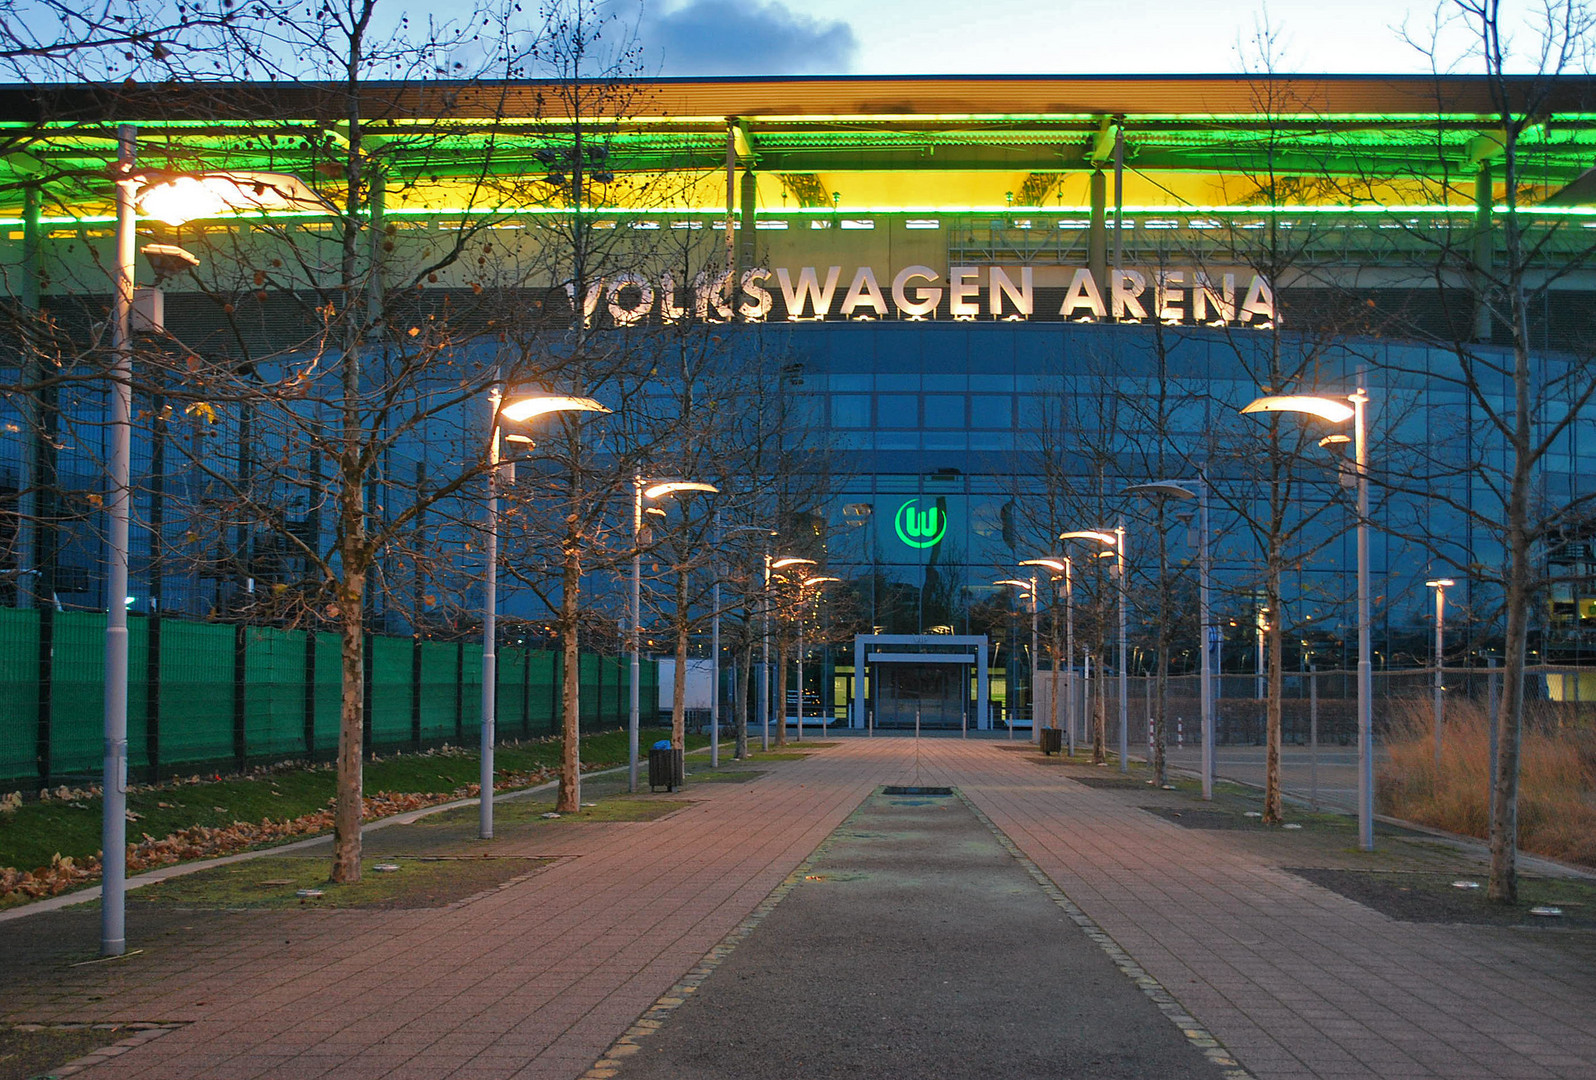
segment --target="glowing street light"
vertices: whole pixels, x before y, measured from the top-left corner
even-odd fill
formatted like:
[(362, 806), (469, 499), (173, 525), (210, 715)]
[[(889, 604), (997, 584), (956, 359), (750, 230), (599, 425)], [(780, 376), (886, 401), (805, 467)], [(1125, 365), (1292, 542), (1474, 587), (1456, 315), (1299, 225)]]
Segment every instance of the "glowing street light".
[(1425, 581), (1426, 587), (1435, 589), (1435, 662), (1433, 696), (1434, 761), (1438, 779), (1441, 771), (1444, 715), (1443, 680), (1445, 591), (1456, 583), (1448, 577)]
[[(1029, 580), (1013, 579), (996, 580), (993, 585), (1012, 587), (1029, 594), (1031, 603), (1031, 704), (1033, 734), (1036, 728), (1035, 705), (1036, 666), (1039, 655), (1038, 607), (1037, 578), (1033, 575)], [(1008, 734), (1011, 741), (1014, 736), (1014, 725), (1011, 712)], [(1055, 692), (1050, 698), (1056, 702), (1057, 696)], [(1054, 706), (1056, 718), (1056, 703)]]
[[(501, 477), (501, 420), (520, 422), (559, 411), (608, 412), (612, 411), (592, 398), (559, 395), (529, 390), (511, 391), (507, 398), (497, 379), (490, 391), (490, 427), (488, 451), (487, 524), (484, 555), (483, 637), (479, 793), (479, 838), (493, 838), (494, 790), (494, 754), (496, 739), (496, 627), (499, 514), (498, 500)], [(522, 445), (531, 445), (526, 436), (507, 436)], [(513, 461), (508, 467), (513, 480)]]
[[(679, 493), (694, 492), (717, 493), (719, 489), (713, 484), (681, 480), (657, 481), (634, 475), (630, 613), (630, 671), (628, 737), (628, 792), (637, 792), (639, 765), (640, 703), (641, 537), (645, 499), (652, 500)], [(680, 681), (685, 673), (677, 670), (675, 677)]]
[(1205, 472), (1200, 472), (1195, 492), (1182, 481), (1162, 480), (1127, 487), (1126, 492), (1164, 499), (1198, 500), (1200, 522), (1199, 543), (1199, 618), (1201, 649), (1200, 656), (1202, 747), (1202, 787), (1204, 800), (1211, 800), (1214, 765), (1214, 704), (1212, 680), (1212, 639), (1216, 629), (1210, 625), (1210, 542), (1207, 477)]
[[(288, 207), (276, 201), (276, 193), (293, 191), (297, 209), (328, 210), (328, 205), (298, 179), (286, 174), (212, 173), (195, 176), (137, 169), (136, 127), (126, 124), (118, 126), (118, 157), (110, 172), (115, 184), (115, 246), (111, 268), (112, 289), (111, 328), (113, 358), (110, 370), (110, 449), (107, 466), (107, 593), (108, 599), (104, 657), (101, 956), (120, 956), (126, 949), (125, 915), (128, 655), (127, 596), (131, 488), (132, 358), (132, 311), (135, 283), (136, 226), (139, 210), (173, 224), (226, 211), (280, 212)], [(197, 258), (171, 245), (157, 245), (148, 253), (158, 267), (174, 268), (197, 265)]]
[(1358, 650), (1357, 686), (1358, 766), (1358, 812), (1360, 848), (1373, 851), (1372, 661), (1370, 599), (1367, 420), (1365, 411), (1370, 398), (1361, 387), (1343, 399), (1308, 395), (1263, 396), (1239, 410), (1244, 414), (1290, 412), (1308, 414), (1333, 423), (1353, 422), (1353, 467), (1357, 491), (1357, 517), (1356, 526)]
[[(1065, 672), (1066, 724), (1068, 752), (1073, 757), (1075, 745), (1076, 718), (1073, 685), (1074, 638), (1073, 617), (1072, 560), (1067, 556), (1021, 560), (1020, 566), (1039, 566), (1051, 571), (1051, 580), (1055, 581), (1062, 577), (1065, 585), (1066, 620)], [(1059, 697), (1057, 624), (1055, 616), (1052, 621), (1052, 644), (1053, 675), (1049, 707), (1050, 714), (1049, 728), (1058, 728), (1058, 701)], [(1035, 663), (1033, 659), (1033, 693), (1032, 742), (1040, 741), (1039, 718), (1035, 716), (1034, 703)], [(1033, 658), (1038, 654), (1033, 631)], [(1055, 605), (1057, 596), (1056, 585), (1052, 594)], [(1033, 614), (1035, 607), (1035, 594), (1033, 589)]]
[[(759, 689), (759, 707), (762, 720), (762, 750), (769, 751), (769, 734), (772, 706), (772, 683), (770, 667), (770, 584), (773, 571), (801, 565), (816, 566), (816, 560), (793, 556), (772, 556), (768, 551), (764, 557), (762, 629), (762, 676)], [(778, 690), (782, 714), (780, 722), (785, 727), (785, 685)]]
[[(804, 589), (828, 583), (841, 582), (841, 578), (830, 576), (812, 576), (800, 580), (800, 606), (798, 624), (797, 647), (798, 708), (797, 717), (797, 741), (802, 741), (804, 713), (803, 693), (804, 689), (804, 616), (807, 612)], [(826, 736), (829, 723), (829, 714), (822, 714), (822, 737)], [(811, 564), (813, 560), (802, 560)]]

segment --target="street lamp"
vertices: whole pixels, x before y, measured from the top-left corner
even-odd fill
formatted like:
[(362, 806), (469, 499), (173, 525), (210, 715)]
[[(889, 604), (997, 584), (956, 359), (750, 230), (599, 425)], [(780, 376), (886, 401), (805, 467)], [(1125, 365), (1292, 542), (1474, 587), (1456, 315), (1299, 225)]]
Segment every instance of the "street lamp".
[[(803, 693), (804, 689), (804, 617), (807, 612), (807, 604), (804, 590), (811, 586), (839, 582), (843, 579), (830, 576), (816, 576), (801, 579), (799, 583), (799, 608), (796, 663), (798, 683), (797, 741), (802, 741), (804, 713)], [(822, 715), (822, 736), (826, 734), (828, 717)]]
[[(511, 392), (507, 401), (500, 381), (495, 378), (490, 394), (490, 427), (488, 453), (487, 521), (484, 556), (483, 637), (479, 793), (479, 838), (493, 839), (494, 755), (496, 739), (496, 626), (499, 513), (498, 508), (499, 487), (505, 466), (501, 463), (501, 420), (524, 422), (540, 416), (562, 411), (611, 412), (608, 408), (589, 398), (530, 391)], [(513, 460), (509, 465), (509, 478), (513, 480)]]
[[(1058, 539), (1062, 541), (1076, 539), (1094, 540), (1111, 550), (1116, 560), (1115, 570), (1118, 577), (1118, 616), (1119, 711), (1120, 729), (1119, 744), (1120, 772), (1128, 772), (1128, 685), (1127, 662), (1127, 618), (1128, 584), (1126, 580), (1126, 536), (1124, 526), (1120, 525), (1113, 530), (1074, 530), (1061, 533)], [(1111, 554), (1105, 550), (1099, 554)]]
[[(1036, 728), (1035, 695), (1037, 661), (1039, 654), (1038, 608), (1037, 578), (1033, 576), (1027, 580), (1011, 579), (996, 580), (993, 585), (1014, 587), (1029, 594), (1031, 602), (1031, 708), (1033, 734)], [(1008, 734), (1011, 741), (1014, 736), (1013, 716), (1011, 711)], [(1073, 756), (1073, 730), (1071, 736), (1071, 753)], [(1050, 697), (1056, 701), (1056, 693)]]
[(1434, 759), (1437, 777), (1439, 782), (1442, 759), (1442, 739), (1444, 716), (1443, 677), (1445, 590), (1456, 583), (1447, 577), (1425, 581), (1426, 586), (1435, 589), (1435, 665), (1433, 695)]
[[(1072, 563), (1067, 555), (1056, 558), (1043, 558), (1020, 561), (1021, 566), (1038, 566), (1051, 570), (1050, 580), (1055, 583), (1061, 576), (1065, 583), (1066, 612), (1065, 695), (1067, 701), (1066, 720), (1068, 751), (1073, 758), (1076, 723), (1073, 687), (1073, 659), (1074, 655), (1073, 622)], [(1052, 657), (1053, 661), (1049, 727), (1054, 729), (1058, 728), (1058, 700), (1059, 699), (1057, 621), (1052, 617)], [(1032, 742), (1040, 741), (1038, 722), (1034, 708), (1035, 664), (1033, 660), (1033, 697)], [(1053, 604), (1057, 601), (1056, 584), (1053, 593)], [(1033, 633), (1033, 658), (1037, 652)], [(1033, 614), (1036, 600), (1033, 590)]]
[[(720, 575), (717, 567), (715, 571), (712, 590), (712, 651), (714, 655), (714, 681), (716, 690), (711, 702), (711, 723), (718, 736), (719, 728), (720, 649)], [(720, 513), (717, 508), (714, 519), (715, 536), (714, 540), (715, 554), (719, 554), (721, 541), (724, 536), (737, 533), (761, 533), (767, 538), (777, 535), (776, 531), (762, 526), (745, 525), (732, 527), (723, 531), (720, 524)], [(737, 739), (738, 757), (746, 753), (746, 723), (738, 727)], [(711, 767), (718, 765), (718, 740), (711, 745)], [(746, 686), (741, 691), (740, 703), (746, 703)], [(736, 679), (734, 670), (733, 684), (735, 688)], [(768, 565), (768, 552), (765, 557)], [(768, 721), (766, 731), (768, 740)]]
[(779, 696), (781, 712), (780, 724), (785, 727), (785, 686), (776, 689), (776, 695), (772, 694), (769, 650), (770, 646), (770, 584), (773, 571), (795, 566), (816, 566), (816, 560), (793, 556), (774, 557), (767, 551), (764, 562), (764, 582), (762, 641), (762, 676), (760, 686), (760, 710), (763, 724), (762, 733), (762, 750), (768, 751), (772, 696)]
[(110, 450), (107, 468), (107, 616), (104, 653), (101, 956), (120, 956), (126, 949), (125, 914), (128, 659), (127, 596), (131, 486), (132, 367), (132, 305), (134, 296), (136, 227), (139, 208), (172, 224), (229, 210), (328, 209), (327, 205), (298, 179), (284, 174), (217, 173), (192, 176), (137, 169), (136, 126), (118, 125), (118, 160), (110, 169), (115, 185), (115, 246), (111, 268), (112, 290), (111, 325), (113, 356), (110, 372)]
[(1366, 406), (1370, 398), (1361, 387), (1344, 399), (1305, 395), (1269, 396), (1258, 398), (1240, 410), (1244, 414), (1267, 412), (1295, 412), (1308, 414), (1338, 425), (1352, 420), (1354, 431), (1354, 469), (1357, 491), (1356, 535), (1358, 648), (1357, 693), (1359, 756), (1358, 787), (1359, 846), (1366, 851), (1373, 850), (1373, 802), (1372, 681), (1369, 554), (1368, 457), (1366, 423)]
[(1186, 500), (1196, 499), (1199, 506), (1199, 614), (1202, 746), (1202, 778), (1203, 798), (1211, 801), (1214, 766), (1214, 732), (1211, 641), (1213, 630), (1210, 624), (1210, 542), (1207, 477), (1205, 471), (1199, 473), (1196, 493), (1182, 481), (1162, 480), (1127, 487), (1126, 492), (1162, 499), (1174, 498)]
[[(631, 794), (637, 791), (639, 767), (640, 701), (641, 538), (644, 501), (684, 492), (701, 492), (716, 493), (719, 489), (712, 484), (679, 480), (664, 481), (646, 480), (641, 475), (633, 474), (633, 515), (631, 575), (629, 722), (628, 727), (628, 789)], [(678, 670), (675, 677), (680, 680), (684, 673)]]

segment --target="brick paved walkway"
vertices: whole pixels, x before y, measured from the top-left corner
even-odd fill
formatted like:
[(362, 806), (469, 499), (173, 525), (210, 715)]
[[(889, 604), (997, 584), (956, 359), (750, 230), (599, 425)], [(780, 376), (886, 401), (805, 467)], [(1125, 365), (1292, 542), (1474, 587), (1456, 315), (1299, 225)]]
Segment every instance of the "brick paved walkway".
[(1589, 935), (1398, 923), (1269, 865), (1232, 834), (1187, 830), (1139, 810), (1127, 793), (1087, 788), (999, 743), (882, 738), (850, 740), (749, 783), (689, 786), (693, 806), (656, 821), (584, 825), (561, 833), (557, 843), (499, 843), (500, 854), (567, 856), (544, 870), (466, 903), (433, 910), (252, 913), (209, 924), (202, 941), (163, 936), (144, 955), (108, 965), (68, 969), (46, 984), (0, 988), (0, 1019), (10, 1022), (163, 1021), (182, 1026), (80, 1076), (182, 1080), (425, 1078), (579, 1077), (629, 1025), (761, 901), (878, 783), (953, 783), (1260, 1078), (1445, 1077), (1589, 1077), (1596, 1073), (1596, 947)]

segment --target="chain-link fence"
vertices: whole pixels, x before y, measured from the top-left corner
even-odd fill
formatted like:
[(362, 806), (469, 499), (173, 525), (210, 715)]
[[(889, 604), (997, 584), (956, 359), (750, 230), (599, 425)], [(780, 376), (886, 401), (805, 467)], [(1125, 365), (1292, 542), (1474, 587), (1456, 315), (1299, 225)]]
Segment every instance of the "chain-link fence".
[[(134, 616), (129, 618), (129, 762), (133, 775), (147, 779), (204, 766), (236, 767), (288, 758), (328, 759), (336, 754), (340, 696), (340, 644), (332, 633)], [(0, 783), (45, 786), (97, 776), (102, 767), (104, 617), (103, 613), (0, 608)], [(368, 640), (365, 682), (368, 748), (377, 751), (477, 742), (480, 730), (481, 650), (477, 642), (440, 642), (372, 635)], [(543, 736), (561, 729), (561, 652), (503, 647), (498, 652), (497, 734), (502, 738)], [(629, 665), (624, 658), (581, 656), (581, 725), (584, 731), (615, 727), (627, 722)], [(657, 700), (657, 667), (643, 664), (640, 690), (643, 701)]]
[[(1356, 671), (1282, 672), (1282, 743), (1288, 745), (1355, 746), (1357, 725)], [(1532, 724), (1547, 727), (1578, 723), (1596, 717), (1596, 668), (1544, 666), (1527, 667), (1523, 686)], [(1213, 677), (1216, 746), (1264, 745), (1266, 737), (1266, 683), (1256, 675), (1228, 673)], [(1375, 741), (1379, 744), (1394, 725), (1404, 727), (1433, 708), (1435, 677), (1433, 668), (1373, 672), (1373, 721)], [(1469, 707), (1492, 715), (1502, 694), (1501, 668), (1448, 668), (1443, 670), (1443, 708)], [(1167, 738), (1170, 745), (1201, 746), (1200, 676), (1172, 676), (1167, 680), (1166, 705)], [(1156, 677), (1138, 676), (1126, 679), (1133, 748), (1146, 739), (1147, 724), (1155, 713)], [(1117, 742), (1119, 681), (1112, 673), (1105, 681), (1077, 679), (1078, 717), (1088, 718), (1098, 692), (1105, 693), (1111, 742)]]

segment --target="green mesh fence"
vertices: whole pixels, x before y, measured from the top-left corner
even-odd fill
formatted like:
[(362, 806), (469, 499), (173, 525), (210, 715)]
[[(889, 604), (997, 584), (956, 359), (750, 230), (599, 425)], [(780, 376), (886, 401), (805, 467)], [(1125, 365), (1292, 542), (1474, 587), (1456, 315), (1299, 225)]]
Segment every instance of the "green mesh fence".
[[(296, 758), (331, 759), (337, 752), (341, 695), (341, 644), (338, 634), (132, 616), (129, 620), (129, 763), (134, 776), (145, 779), (173, 773), (240, 768), (251, 763)], [(0, 785), (41, 786), (95, 779), (102, 768), (104, 614), (0, 608)], [(481, 645), (371, 636), (363, 687), (371, 750), (384, 751), (449, 743), (475, 744), (481, 727)], [(496, 706), (499, 738), (541, 737), (561, 730), (561, 656), (551, 651), (506, 648), (499, 652)], [(585, 654), (581, 659), (581, 725), (584, 732), (625, 725), (628, 711), (627, 662)], [(649, 704), (657, 697), (657, 667), (643, 663), (640, 697)]]
[(0, 776), (28, 776), (36, 773), (39, 742), (39, 694), (41, 683), (39, 665), (40, 611), (0, 609)]

